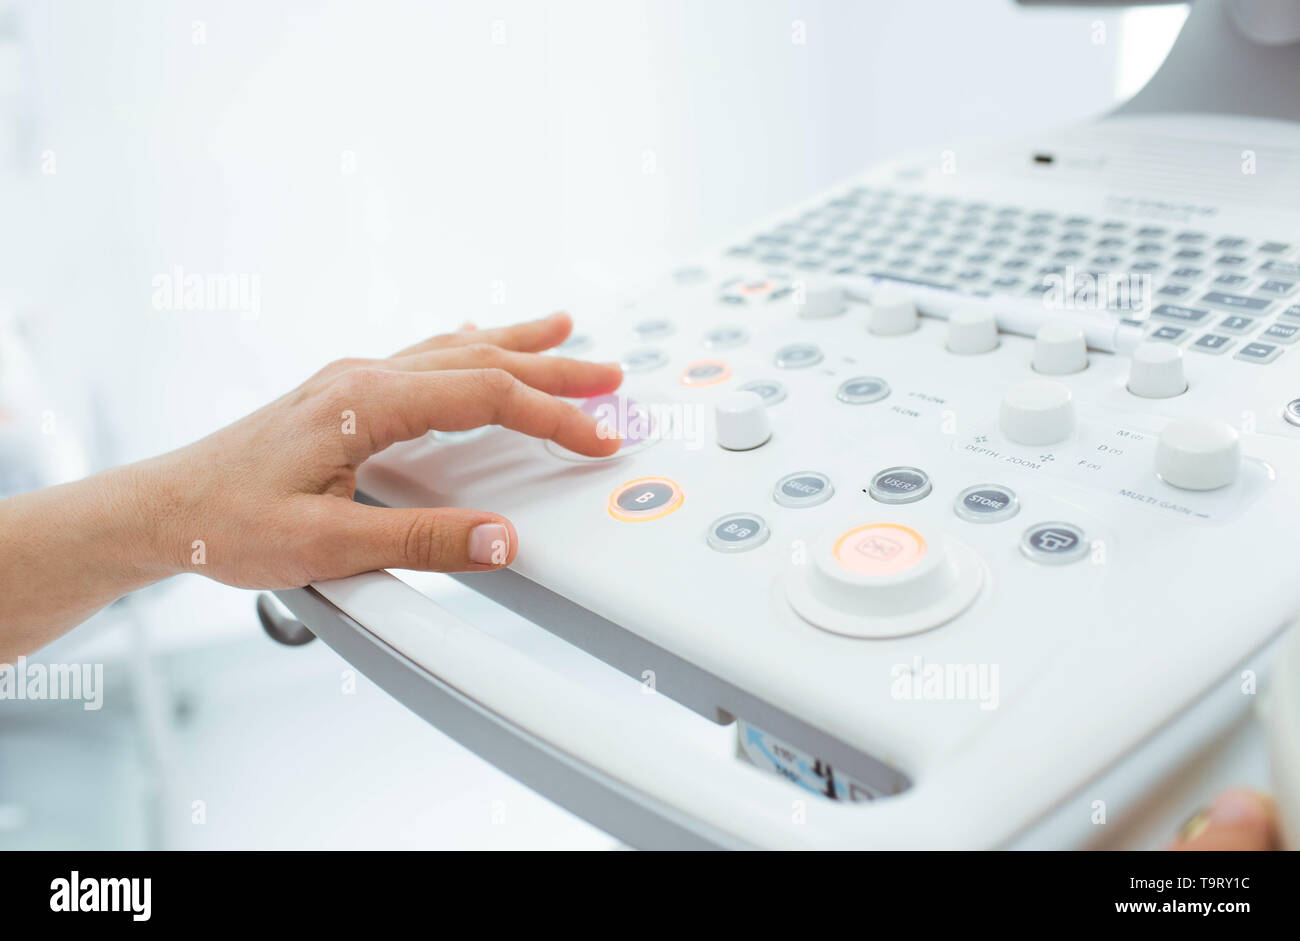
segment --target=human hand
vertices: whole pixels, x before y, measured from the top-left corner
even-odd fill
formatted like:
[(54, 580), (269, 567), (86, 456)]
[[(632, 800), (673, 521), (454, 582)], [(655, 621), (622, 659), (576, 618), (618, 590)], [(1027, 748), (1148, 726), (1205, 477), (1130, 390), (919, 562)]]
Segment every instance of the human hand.
[(1268, 796), (1244, 789), (1233, 789), (1220, 794), (1207, 808), (1193, 815), (1182, 827), (1176, 839), (1167, 849), (1175, 850), (1276, 850), (1281, 848), (1280, 827), (1275, 803)]
[(573, 328), (568, 315), (558, 315), (501, 329), (475, 329), (469, 324), (456, 333), (438, 336), (382, 360), (347, 359), (330, 364), (298, 388), (247, 417), (186, 448), (138, 466), (147, 489), (159, 494), (154, 549), (169, 571), (195, 571), (231, 585), (249, 588), (287, 588), (385, 567), (464, 572), (494, 570), (510, 563), (518, 552), (519, 537), (508, 519), (489, 510), (448, 508), (381, 509), (353, 503), (357, 469), (366, 459), (391, 445), (435, 430), (458, 431), (496, 423), (590, 456), (614, 454), (618, 441), (598, 434), (595, 420), (556, 396), (587, 397), (614, 391), (623, 380), (620, 366), (539, 355), (562, 342)]

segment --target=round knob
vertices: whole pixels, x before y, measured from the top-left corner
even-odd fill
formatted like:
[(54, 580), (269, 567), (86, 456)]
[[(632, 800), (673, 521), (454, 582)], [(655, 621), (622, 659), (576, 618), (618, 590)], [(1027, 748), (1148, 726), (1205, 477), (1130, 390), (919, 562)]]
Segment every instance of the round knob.
[(1079, 372), (1086, 368), (1088, 362), (1086, 342), (1083, 332), (1077, 325), (1061, 322), (1045, 324), (1036, 334), (1032, 365), (1037, 372), (1049, 375), (1065, 375)]
[(898, 523), (878, 521), (845, 528), (841, 525), (817, 537), (808, 560), (791, 568), (786, 584), (788, 599), (799, 614), (814, 625), (833, 632), (864, 637), (901, 636), (935, 627), (962, 612), (978, 593), (983, 580), (983, 567), (974, 551), (946, 534), (921, 531)]
[(1192, 418), (1171, 421), (1159, 435), (1155, 460), (1157, 473), (1167, 483), (1179, 488), (1199, 491), (1215, 489), (1232, 483), (1239, 473), (1241, 461), (1239, 434), (1230, 424), (1214, 419)]
[(910, 332), (917, 328), (918, 316), (915, 304), (911, 298), (905, 295), (887, 291), (877, 291), (872, 298), (869, 314), (869, 329), (871, 333), (879, 335), (898, 335)]
[(793, 301), (798, 316), (807, 319), (820, 319), (842, 315), (847, 309), (846, 293), (843, 288), (832, 284), (796, 282), (793, 294)]
[(1169, 398), (1182, 394), (1187, 388), (1183, 362), (1182, 351), (1172, 343), (1148, 341), (1137, 345), (1132, 354), (1127, 388), (1132, 394), (1146, 398)]
[(772, 435), (768, 413), (761, 396), (751, 391), (735, 391), (726, 395), (715, 407), (716, 440), (723, 449), (738, 451), (749, 450), (763, 445)]
[(1036, 446), (1055, 444), (1068, 438), (1075, 429), (1075, 411), (1070, 390), (1063, 384), (1049, 380), (1028, 380), (1016, 384), (1007, 390), (1002, 399), (999, 418), (1002, 431), (1014, 443)]
[(991, 312), (973, 308), (958, 308), (951, 313), (948, 319), (947, 349), (951, 352), (964, 355), (978, 354), (994, 350), (999, 344), (998, 329), (995, 317)]

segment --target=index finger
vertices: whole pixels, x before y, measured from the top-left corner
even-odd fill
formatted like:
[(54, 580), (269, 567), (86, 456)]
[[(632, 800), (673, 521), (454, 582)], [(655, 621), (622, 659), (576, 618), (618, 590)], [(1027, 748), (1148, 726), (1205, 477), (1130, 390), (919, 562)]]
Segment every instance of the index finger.
[(356, 389), (358, 430), (367, 433), (356, 437), (368, 438), (369, 454), (355, 456), (359, 461), (397, 442), (413, 439), (431, 430), (463, 431), (494, 423), (538, 438), (552, 440), (571, 451), (594, 457), (612, 456), (620, 446), (619, 438), (600, 433), (596, 419), (567, 402), (533, 388), (503, 369), (471, 369), (418, 372), (366, 370), (367, 378)]
[(560, 312), (539, 319), (499, 328), (461, 330), (457, 333), (436, 336), (396, 353), (394, 357), (471, 344), (488, 344), (519, 352), (539, 352), (556, 347), (568, 337), (573, 327), (572, 321), (567, 313)]

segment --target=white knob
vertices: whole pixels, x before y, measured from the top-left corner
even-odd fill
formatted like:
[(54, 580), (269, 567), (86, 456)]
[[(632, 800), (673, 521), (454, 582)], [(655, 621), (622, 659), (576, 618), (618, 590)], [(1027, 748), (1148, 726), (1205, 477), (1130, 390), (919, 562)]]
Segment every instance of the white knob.
[(817, 282), (796, 282), (793, 294), (793, 301), (798, 316), (807, 319), (820, 319), (842, 315), (847, 309), (846, 293), (843, 288), (832, 284)]
[(983, 353), (995, 349), (999, 344), (997, 323), (992, 313), (974, 308), (958, 308), (951, 313), (948, 319), (947, 349), (953, 353), (967, 355)]
[(1070, 390), (1063, 384), (1049, 380), (1026, 380), (1013, 386), (1006, 391), (1002, 399), (999, 418), (1002, 432), (1015, 443), (1036, 446), (1055, 444), (1068, 438), (1075, 429), (1075, 411)]
[(1165, 482), (1179, 488), (1199, 491), (1215, 489), (1232, 483), (1238, 475), (1241, 462), (1239, 435), (1231, 425), (1215, 419), (1191, 418), (1171, 421), (1159, 435), (1156, 452), (1156, 471)]
[(983, 565), (975, 551), (942, 532), (925, 532), (898, 523), (875, 521), (845, 528), (842, 524), (814, 538), (810, 561), (791, 566), (786, 579), (787, 598), (802, 618), (819, 627), (836, 633), (864, 637), (900, 636), (930, 629), (956, 616), (976, 598), (983, 582)]
[(917, 328), (918, 316), (915, 304), (911, 298), (905, 295), (887, 291), (876, 291), (872, 298), (869, 314), (869, 329), (871, 333), (879, 335), (898, 335), (910, 332)]
[(769, 416), (763, 400), (757, 393), (750, 391), (734, 391), (726, 395), (715, 407), (716, 439), (721, 448), (737, 451), (749, 450), (763, 445), (771, 436)]
[(1130, 392), (1140, 397), (1156, 399), (1173, 397), (1181, 394), (1187, 389), (1182, 352), (1174, 343), (1147, 341), (1138, 345), (1132, 353), (1127, 387)]
[(1045, 324), (1036, 334), (1033, 356), (1033, 367), (1037, 372), (1049, 375), (1065, 375), (1082, 371), (1088, 365), (1086, 342), (1083, 331), (1075, 325), (1063, 322)]

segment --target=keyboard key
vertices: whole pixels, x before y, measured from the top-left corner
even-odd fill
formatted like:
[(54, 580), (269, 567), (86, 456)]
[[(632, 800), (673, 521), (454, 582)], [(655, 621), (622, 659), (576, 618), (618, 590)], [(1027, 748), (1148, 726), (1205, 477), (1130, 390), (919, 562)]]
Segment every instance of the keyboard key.
[(1215, 260), (1215, 264), (1221, 267), (1239, 267), (1245, 264), (1248, 260), (1245, 255), (1225, 254), (1219, 257)]
[(1201, 309), (1172, 304), (1162, 303), (1152, 311), (1152, 316), (1160, 319), (1178, 323), (1193, 324), (1198, 324), (1209, 317), (1209, 311)]
[(1281, 347), (1272, 344), (1257, 342), (1252, 342), (1244, 345), (1236, 355), (1236, 359), (1262, 364), (1271, 362), (1281, 355)]
[(1254, 327), (1256, 323), (1255, 318), (1240, 316), (1230, 316), (1219, 323), (1218, 329), (1222, 331), (1239, 335), (1250, 332)]
[(1156, 292), (1157, 296), (1176, 300), (1184, 297), (1192, 290), (1190, 286), (1185, 285), (1167, 284), (1161, 288)]
[(1140, 228), (1136, 232), (1136, 236), (1140, 238), (1146, 238), (1151, 239), (1163, 237), (1168, 232), (1165, 228), (1153, 226), (1148, 226)]
[(1278, 343), (1290, 344), (1295, 342), (1300, 332), (1300, 325), (1276, 323), (1271, 326), (1261, 335), (1260, 339)]
[(1121, 248), (1126, 244), (1125, 239), (1112, 237), (1098, 240), (1095, 244), (1095, 248), (1102, 250), (1111, 250)]
[(1145, 260), (1137, 262), (1130, 266), (1130, 272), (1135, 273), (1150, 273), (1159, 270), (1161, 266), (1159, 262), (1152, 260)]
[(1185, 248), (1174, 253), (1173, 257), (1180, 260), (1191, 261), (1197, 260), (1203, 257), (1205, 253), (1202, 250)]
[(1175, 237), (1177, 242), (1184, 243), (1197, 244), (1205, 241), (1208, 237), (1206, 233), (1193, 231), (1185, 231), (1180, 233)]
[(1244, 238), (1234, 237), (1223, 237), (1214, 243), (1215, 247), (1222, 249), (1239, 249), (1248, 244)]
[(1196, 340), (1191, 348), (1201, 352), (1213, 354), (1221, 354), (1234, 344), (1230, 337), (1214, 334), (1205, 334)]
[[(1167, 342), (1180, 343), (1184, 341), (1191, 335), (1187, 328), (1169, 325), (1161, 325), (1149, 334), (1148, 339)], [(1296, 329), (1300, 332), (1300, 326)]]
[(1134, 252), (1139, 255), (1148, 256), (1163, 254), (1165, 247), (1162, 243), (1146, 242), (1138, 245), (1134, 248)]
[(1238, 310), (1253, 313), (1260, 313), (1266, 310), (1273, 302), (1270, 298), (1259, 298), (1242, 296), (1219, 291), (1211, 291), (1200, 299), (1201, 303), (1227, 310)]
[(1185, 266), (1177, 268), (1169, 274), (1169, 278), (1186, 281), (1195, 281), (1200, 279), (1204, 273), (1203, 269), (1189, 266)]
[(1269, 254), (1282, 254), (1286, 252), (1291, 248), (1291, 244), (1272, 241), (1267, 241), (1260, 244), (1257, 248), (1258, 252)]
[(1257, 272), (1271, 276), (1291, 280), (1300, 280), (1300, 263), (1291, 263), (1274, 260), (1270, 260), (1261, 265)]
[(1121, 231), (1127, 228), (1127, 223), (1119, 220), (1107, 220), (1101, 224), (1100, 228), (1105, 231)]
[(1300, 321), (1300, 305), (1292, 305), (1281, 312), (1280, 316), (1284, 318)]
[(1249, 278), (1245, 275), (1232, 273), (1224, 273), (1214, 279), (1214, 284), (1226, 287), (1239, 287), (1248, 282)]
[(1294, 292), (1297, 286), (1296, 282), (1285, 281), (1281, 280), (1268, 280), (1256, 288), (1256, 293), (1262, 295), (1273, 297), (1281, 297), (1286, 296)]

